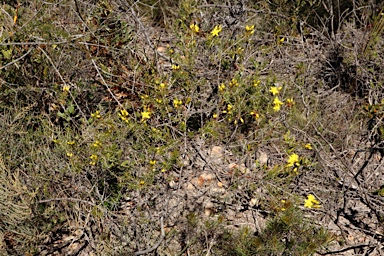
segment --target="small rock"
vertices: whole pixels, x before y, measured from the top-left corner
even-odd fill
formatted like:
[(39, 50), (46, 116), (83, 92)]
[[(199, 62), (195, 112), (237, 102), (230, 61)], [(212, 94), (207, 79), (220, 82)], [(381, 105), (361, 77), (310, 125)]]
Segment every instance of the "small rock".
[(224, 155), (223, 151), (224, 152), (223, 148), (219, 146), (214, 146), (211, 150), (209, 154), (211, 161), (217, 164), (219, 164), (223, 162)]
[(259, 150), (256, 154), (257, 160), (261, 165), (267, 165), (269, 161), (269, 159), (268, 155), (264, 152)]

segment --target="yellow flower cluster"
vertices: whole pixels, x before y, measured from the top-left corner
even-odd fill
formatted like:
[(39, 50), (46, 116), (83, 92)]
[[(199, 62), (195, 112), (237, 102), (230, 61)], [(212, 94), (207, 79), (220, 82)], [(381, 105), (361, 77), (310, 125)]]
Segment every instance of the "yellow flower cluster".
[(320, 208), (321, 206), (320, 207), (320, 202), (316, 199), (314, 195), (310, 194), (307, 197), (307, 199), (305, 201), (304, 207), (309, 208)]
[(218, 87), (219, 91), (224, 91), (224, 90), (226, 87), (224, 83), (220, 84)]
[(181, 106), (182, 105), (182, 101), (176, 98), (173, 100), (173, 104), (175, 108), (177, 108)]
[(231, 87), (233, 86), (237, 87), (239, 84), (237, 80), (238, 79), (233, 78), (229, 84)]
[(227, 110), (224, 110), (223, 113), (232, 114), (233, 105), (232, 104), (228, 104), (227, 106)]
[(123, 121), (127, 123), (129, 122), (128, 117), (129, 117), (129, 113), (124, 109), (122, 109), (118, 115), (121, 119)]
[(253, 26), (247, 25), (245, 28), (246, 32), (251, 35), (254, 33), (254, 27), (256, 26), (252, 25)]
[(98, 156), (93, 154), (93, 155), (90, 156), (91, 160), (92, 160), (89, 164), (94, 166), (95, 165), (96, 165), (98, 158)]
[(253, 86), (256, 87), (258, 87), (260, 85), (261, 81), (259, 80), (254, 80), (253, 82)]
[(200, 28), (199, 27), (196, 23), (191, 23), (190, 26), (190, 28), (193, 32), (198, 33)]
[(101, 117), (99, 110), (98, 110), (90, 115), (92, 116), (90, 117), (100, 119)]
[(281, 101), (280, 101), (278, 97), (274, 97), (276, 98), (273, 100), (273, 110), (277, 112), (278, 111), (279, 111), (281, 107), (284, 103)]
[(172, 64), (172, 67), (171, 65), (172, 70), (179, 70), (180, 68), (181, 67), (177, 64)]
[(287, 165), (285, 166), (289, 167), (296, 166), (296, 167), (300, 166), (299, 156), (298, 155), (294, 153), (295, 154), (290, 155), (287, 161)]
[(91, 145), (96, 148), (101, 147), (102, 147), (102, 143), (98, 140), (97, 140)]

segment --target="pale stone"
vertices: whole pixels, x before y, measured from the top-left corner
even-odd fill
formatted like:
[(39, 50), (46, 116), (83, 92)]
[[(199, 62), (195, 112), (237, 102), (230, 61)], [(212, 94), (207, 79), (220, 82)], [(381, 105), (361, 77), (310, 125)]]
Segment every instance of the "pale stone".
[(265, 152), (259, 150), (256, 155), (257, 159), (258, 162), (262, 165), (268, 164), (269, 157), (268, 156)]
[(214, 146), (211, 150), (209, 154), (210, 160), (217, 164), (218, 164), (222, 163), (224, 156), (224, 151), (222, 147), (218, 146)]

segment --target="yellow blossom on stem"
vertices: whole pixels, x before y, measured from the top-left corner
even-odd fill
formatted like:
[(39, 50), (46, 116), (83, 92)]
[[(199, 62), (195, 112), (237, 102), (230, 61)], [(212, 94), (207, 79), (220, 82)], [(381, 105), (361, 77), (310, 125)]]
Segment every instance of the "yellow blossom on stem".
[(279, 87), (274, 86), (270, 87), (270, 90), (269, 90), (272, 94), (274, 96), (278, 94), (279, 94), (279, 93), (282, 88), (283, 87)]
[(91, 117), (94, 118), (100, 119), (101, 117), (99, 110), (95, 111), (97, 112), (91, 114)]
[(159, 87), (162, 89), (164, 89), (166, 87), (165, 83), (160, 83)]
[(224, 83), (220, 84), (218, 87), (219, 91), (223, 91), (225, 88), (226, 87)]
[(152, 160), (148, 163), (150, 163), (150, 165), (155, 165), (156, 164), (156, 160)]
[(190, 28), (193, 32), (198, 33), (199, 31), (199, 26), (195, 23), (191, 23), (190, 26)]
[(250, 114), (251, 115), (255, 118), (258, 119), (260, 118), (260, 116), (257, 112), (251, 111)]
[(284, 103), (281, 101), (280, 101), (278, 97), (276, 97), (273, 102), (273, 110), (277, 112), (278, 111), (279, 111), (281, 107)]
[(293, 98), (290, 98), (286, 99), (286, 101), (287, 107), (291, 108), (294, 104), (295, 106), (295, 100), (294, 102)]
[(245, 29), (248, 34), (253, 34), (254, 32), (254, 28), (255, 26), (254, 25), (250, 26), (247, 25), (245, 28)]
[(64, 85), (62, 89), (63, 92), (69, 92), (70, 88), (70, 86), (66, 85)]
[(173, 100), (173, 104), (175, 108), (177, 108), (182, 105), (182, 101), (176, 98)]
[(73, 155), (73, 153), (69, 152), (65, 155), (67, 155), (67, 157), (72, 157)]
[(229, 84), (230, 86), (234, 86), (236, 87), (240, 84), (238, 82), (234, 77)]
[(181, 67), (177, 64), (172, 64), (171, 67), (173, 70), (179, 70), (180, 68)]
[(92, 146), (98, 148), (96, 147), (101, 147), (102, 145), (102, 143), (98, 140), (96, 140), (92, 145)]
[(212, 31), (210, 32), (213, 37), (216, 36), (220, 35), (219, 34), (222, 30), (222, 26), (220, 25), (216, 25)]
[(74, 139), (73, 141), (68, 141), (67, 144), (70, 145), (74, 145), (75, 143)]
[(213, 114), (212, 118), (213, 117), (215, 120), (218, 116), (217, 113)]
[(304, 145), (304, 149), (305, 148), (309, 150), (312, 150), (313, 149), (311, 144), (309, 143), (308, 143)]
[(227, 108), (228, 113), (230, 113), (233, 108), (233, 105), (229, 104), (228, 103)]
[(259, 80), (254, 80), (253, 82), (253, 86), (256, 87), (260, 85), (261, 81)]
[(314, 195), (310, 194), (307, 197), (306, 201), (305, 199), (304, 207), (309, 208), (320, 208), (321, 206), (320, 207), (320, 202), (316, 199)]
[(294, 153), (295, 154), (290, 155), (287, 161), (287, 165), (285, 166), (290, 167), (295, 166), (297, 166), (295, 167), (300, 166), (299, 156), (298, 155)]
[(150, 112), (148, 111), (145, 111), (141, 112), (141, 115), (143, 120), (148, 119), (150, 119)]
[(118, 115), (121, 119), (123, 121), (127, 123), (128, 123), (129, 120), (128, 119), (129, 114), (125, 109), (121, 109), (123, 110), (120, 110), (120, 114), (119, 112)]

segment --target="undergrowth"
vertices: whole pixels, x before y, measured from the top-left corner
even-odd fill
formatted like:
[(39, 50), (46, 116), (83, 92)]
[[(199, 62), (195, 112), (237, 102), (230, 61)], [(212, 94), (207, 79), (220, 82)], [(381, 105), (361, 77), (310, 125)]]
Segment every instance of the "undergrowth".
[(162, 255), (263, 255), (310, 255), (332, 250), (349, 243), (342, 231), (330, 230), (325, 220), (337, 222), (342, 215), (361, 229), (355, 217), (347, 203), (359, 198), (375, 218), (366, 224), (374, 244), (382, 242), (383, 217), (381, 192), (376, 193), (384, 183), (379, 164), (375, 165), (373, 159), (382, 157), (383, 119), (381, 38), (383, 15), (364, 1), (345, 1), (337, 6), (331, 1), (323, 5), (318, 1), (237, 1), (224, 5), (218, 1), (89, 1), (36, 1), (2, 2), (0, 19), (3, 26), (0, 36), (1, 107), (0, 142), (0, 250), (3, 255), (25, 254), (108, 255), (158, 253)]

